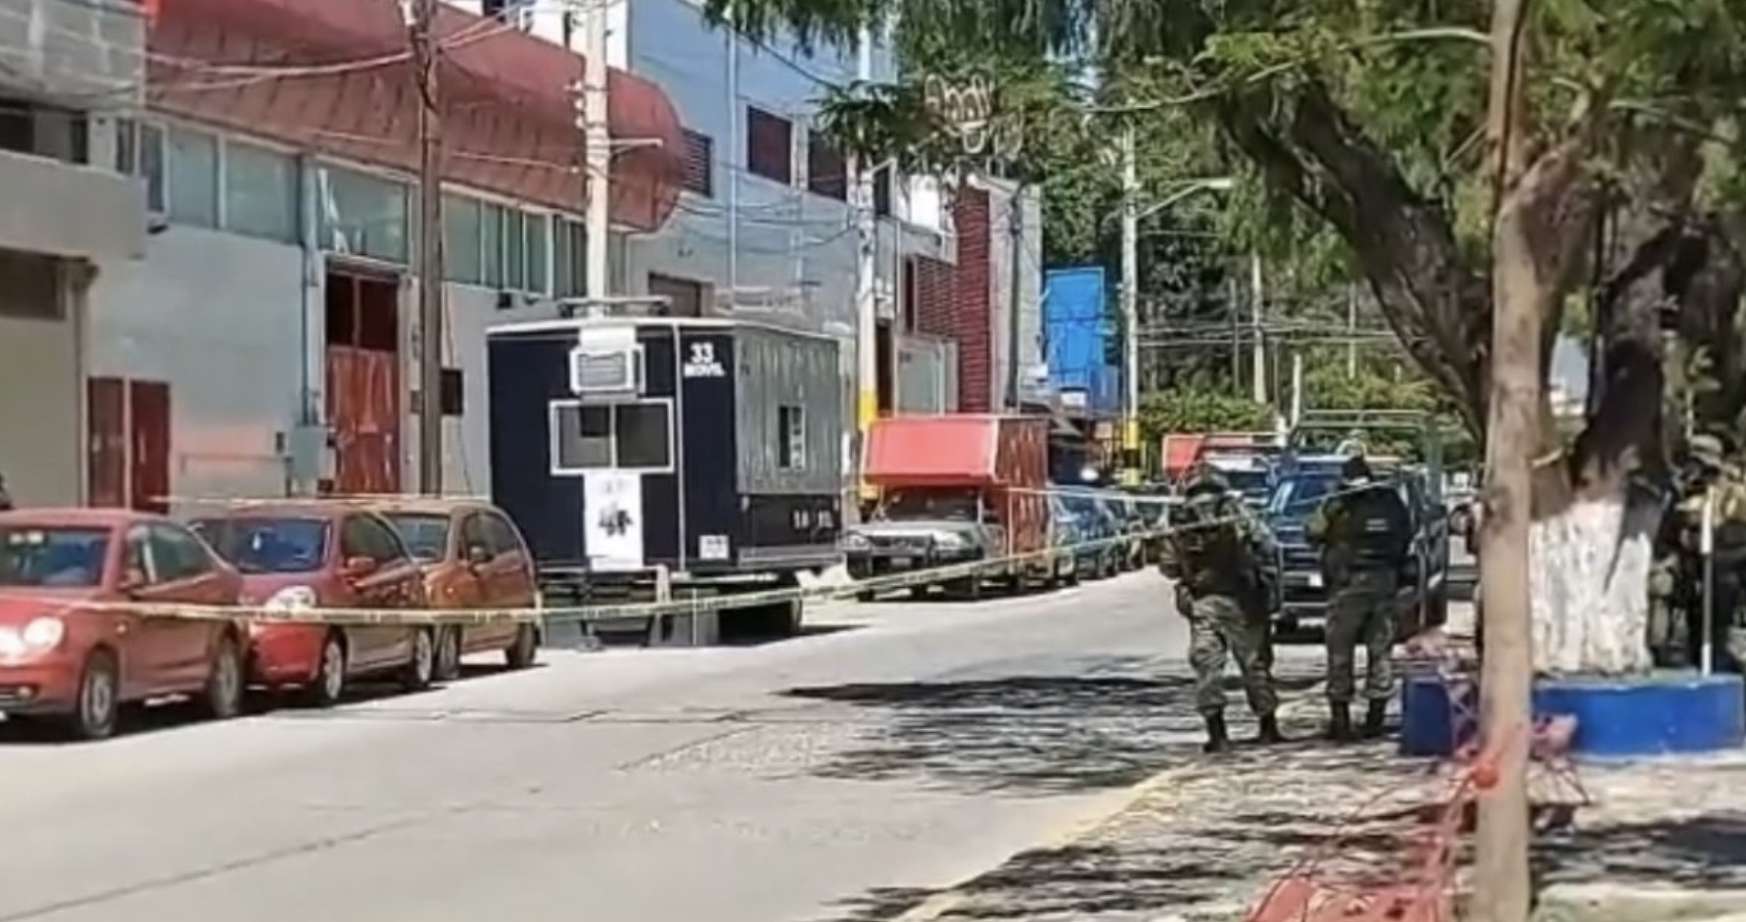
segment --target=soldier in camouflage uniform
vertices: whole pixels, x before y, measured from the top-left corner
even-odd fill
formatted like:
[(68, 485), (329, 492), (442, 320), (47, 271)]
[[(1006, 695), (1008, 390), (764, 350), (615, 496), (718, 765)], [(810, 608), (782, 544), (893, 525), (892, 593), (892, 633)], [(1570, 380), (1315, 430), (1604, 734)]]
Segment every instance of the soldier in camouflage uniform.
[(1205, 752), (1222, 752), (1229, 748), (1224, 712), (1223, 675), (1228, 658), (1234, 657), (1244, 682), (1248, 703), (1260, 722), (1260, 743), (1282, 742), (1275, 714), (1278, 702), (1272, 679), (1269, 621), (1260, 563), (1271, 558), (1271, 537), (1218, 475), (1202, 470), (1187, 487), (1182, 513), (1163, 543), (1160, 570), (1176, 583), (1176, 608), (1190, 623), (1190, 661), (1196, 676), (1196, 706), (1205, 721), (1208, 735)]
[(1737, 465), (1728, 462), (1728, 446), (1715, 435), (1695, 435), (1690, 441), (1678, 499), (1664, 526), (1663, 554), (1651, 576), (1651, 642), (1660, 641), (1664, 663), (1693, 666), (1699, 662), (1702, 643), (1703, 595), (1702, 523), (1704, 506), (1714, 497), (1712, 554), (1713, 562), (1712, 644), (1715, 668), (1739, 673), (1746, 658), (1746, 625), (1741, 625), (1743, 586), (1746, 581), (1746, 478)]
[(1375, 480), (1365, 459), (1355, 456), (1346, 461), (1340, 490), (1323, 502), (1306, 526), (1307, 539), (1323, 546), (1323, 579), (1331, 594), (1325, 631), (1328, 662), (1327, 694), (1330, 705), (1329, 738), (1342, 742), (1353, 738), (1349, 708), (1355, 694), (1356, 648), (1361, 641), (1367, 651), (1365, 694), (1368, 705), (1363, 735), (1370, 737), (1382, 734), (1388, 702), (1394, 691), (1392, 651), (1398, 627), (1397, 596), (1401, 570), (1407, 561), (1411, 538), (1410, 515), (1392, 484)]

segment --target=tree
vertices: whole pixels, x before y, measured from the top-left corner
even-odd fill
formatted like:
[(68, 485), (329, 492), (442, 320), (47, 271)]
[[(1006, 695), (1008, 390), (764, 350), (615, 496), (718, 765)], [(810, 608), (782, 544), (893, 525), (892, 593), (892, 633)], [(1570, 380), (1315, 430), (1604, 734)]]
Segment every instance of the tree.
[[(1270, 205), (1287, 200), (1331, 230), (1411, 359), (1445, 392), (1487, 450), (1482, 576), (1487, 635), (1484, 734), (1501, 752), (1500, 785), (1482, 802), (1476, 915), (1487, 922), (1520, 922), (1528, 908), (1524, 774), (1528, 686), (1538, 633), (1543, 666), (1618, 672), (1647, 665), (1641, 631), (1650, 538), (1658, 512), (1630, 488), (1636, 476), (1658, 477), (1663, 466), (1658, 318), (1670, 311), (1682, 329), (1729, 333), (1717, 365), (1738, 362), (1736, 313), (1743, 274), (1727, 216), (1739, 210), (1732, 161), (1737, 98), (1746, 76), (1746, 13), (1735, 0), (1442, 0), (1300, 0), (709, 0), (711, 9), (756, 32), (786, 25), (803, 41), (851, 42), (860, 27), (894, 18), (919, 68), (943, 73), (983, 67), (1052, 73), (1052, 81), (1022, 81), (990, 118), (1007, 130), (1117, 130), (1125, 123), (1177, 111), (1218, 128)], [(1590, 424), (1568, 449), (1559, 439), (1545, 394), (1546, 359), (1566, 305), (1586, 287), (1592, 298), (1601, 361)], [(936, 115), (920, 108), (881, 115), (924, 137), (942, 128)], [(1278, 209), (1250, 208), (1249, 219), (1274, 224)], [(1706, 396), (1723, 411), (1732, 394)]]

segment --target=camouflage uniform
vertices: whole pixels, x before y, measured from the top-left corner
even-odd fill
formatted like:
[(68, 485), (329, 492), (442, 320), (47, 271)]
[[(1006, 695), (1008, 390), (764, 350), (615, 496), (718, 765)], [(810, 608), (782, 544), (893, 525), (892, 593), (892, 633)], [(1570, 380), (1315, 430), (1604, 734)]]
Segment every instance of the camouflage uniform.
[[(1404, 554), (1397, 560), (1392, 549), (1382, 557), (1361, 555), (1357, 546), (1362, 539), (1359, 503), (1380, 500), (1389, 519), (1389, 529), (1379, 542), (1405, 550), (1411, 539), (1406, 508), (1388, 484), (1355, 480), (1351, 470), (1338, 493), (1323, 502), (1306, 526), (1307, 538), (1323, 545), (1324, 580), (1330, 594), (1325, 631), (1328, 670), (1326, 692), (1333, 718), (1329, 734), (1336, 738), (1350, 737), (1349, 708), (1355, 696), (1356, 650), (1361, 643), (1367, 651), (1365, 694), (1369, 707), (1364, 731), (1370, 735), (1380, 735), (1387, 705), (1395, 690), (1392, 650), (1398, 630), (1398, 593)], [(1369, 477), (1367, 466), (1359, 476)]]
[[(1278, 739), (1272, 717), (1279, 704), (1270, 671), (1272, 661), (1270, 624), (1258, 562), (1271, 556), (1271, 537), (1243, 504), (1219, 490), (1219, 479), (1203, 477), (1190, 490), (1190, 521), (1178, 523), (1164, 541), (1159, 569), (1176, 583), (1177, 610), (1190, 622), (1190, 662), (1196, 674), (1196, 707), (1209, 723), (1209, 750), (1222, 741), (1225, 700), (1223, 677), (1228, 658), (1234, 658), (1244, 682), (1249, 707), (1263, 722), (1263, 739)], [(1195, 524), (1214, 521), (1225, 523), (1217, 525)]]
[(1651, 577), (1651, 644), (1659, 640), (1664, 665), (1697, 665), (1701, 659), (1704, 586), (1704, 568), (1701, 553), (1703, 510), (1713, 491), (1715, 501), (1713, 519), (1712, 647), (1715, 667), (1720, 671), (1739, 672), (1746, 661), (1746, 625), (1741, 624), (1741, 605), (1746, 583), (1746, 477), (1738, 467), (1725, 461), (1722, 443), (1711, 435), (1692, 438), (1690, 468), (1681, 486), (1681, 496), (1671, 513), (1663, 533), (1663, 555)]

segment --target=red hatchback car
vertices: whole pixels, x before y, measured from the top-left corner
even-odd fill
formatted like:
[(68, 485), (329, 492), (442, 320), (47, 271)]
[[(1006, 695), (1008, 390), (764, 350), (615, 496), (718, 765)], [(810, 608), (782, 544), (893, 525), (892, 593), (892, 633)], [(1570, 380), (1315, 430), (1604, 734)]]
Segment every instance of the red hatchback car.
[(239, 626), (227, 620), (198, 620), (143, 616), (101, 603), (232, 605), (238, 600), (242, 579), (187, 528), (158, 516), (115, 510), (32, 510), (0, 513), (0, 713), (25, 717), (47, 716), (64, 721), (80, 738), (99, 739), (114, 733), (122, 703), (175, 694), (198, 694), (215, 717), (231, 717), (241, 709), (244, 686), (244, 651)]
[[(312, 608), (417, 609), (425, 605), (424, 576), (394, 528), (379, 514), (354, 504), (314, 500), (234, 507), (223, 514), (195, 519), (194, 528), (243, 574), (243, 604), (287, 611)], [(397, 673), (404, 688), (415, 691), (431, 684), (434, 666), (434, 635), (430, 628), (398, 626), (328, 626), (317, 624), (277, 623), (269, 620), (250, 623), (249, 674), (251, 682), (274, 689), (300, 685), (314, 704), (325, 706), (338, 702), (351, 678)]]

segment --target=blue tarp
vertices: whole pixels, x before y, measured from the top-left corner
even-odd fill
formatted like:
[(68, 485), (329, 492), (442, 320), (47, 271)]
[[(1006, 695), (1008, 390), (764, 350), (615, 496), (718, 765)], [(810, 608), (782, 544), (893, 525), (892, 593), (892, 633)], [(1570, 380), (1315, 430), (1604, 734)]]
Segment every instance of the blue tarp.
[(1106, 317), (1106, 282), (1102, 267), (1081, 267), (1046, 271), (1042, 306), (1046, 327), (1049, 382), (1052, 389), (1065, 396), (1076, 393), (1084, 394), (1085, 408), (1095, 414), (1120, 413), (1122, 388), (1119, 368), (1106, 362), (1106, 341), (1110, 334)]

